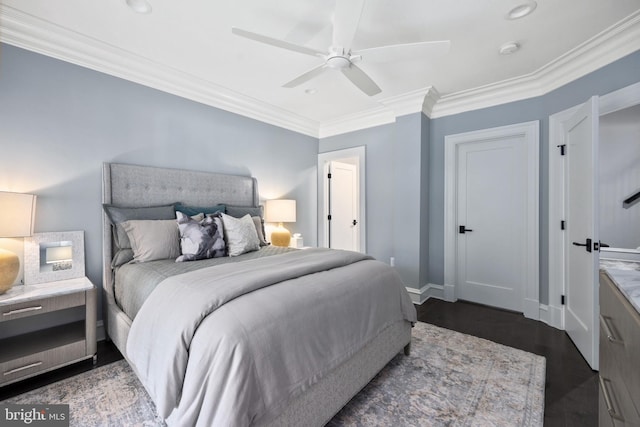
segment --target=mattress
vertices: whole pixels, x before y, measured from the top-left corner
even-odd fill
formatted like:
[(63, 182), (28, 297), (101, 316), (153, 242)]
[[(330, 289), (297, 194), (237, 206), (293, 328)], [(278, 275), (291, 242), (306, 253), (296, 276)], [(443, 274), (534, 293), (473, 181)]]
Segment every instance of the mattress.
[(147, 298), (160, 282), (169, 277), (212, 266), (241, 262), (248, 260), (272, 256), (300, 249), (271, 246), (262, 246), (260, 250), (247, 253), (234, 257), (223, 257), (187, 262), (178, 263), (171, 259), (160, 260), (142, 263), (133, 263), (125, 264), (117, 268), (115, 272), (115, 283), (114, 288), (116, 302), (129, 318), (133, 320)]

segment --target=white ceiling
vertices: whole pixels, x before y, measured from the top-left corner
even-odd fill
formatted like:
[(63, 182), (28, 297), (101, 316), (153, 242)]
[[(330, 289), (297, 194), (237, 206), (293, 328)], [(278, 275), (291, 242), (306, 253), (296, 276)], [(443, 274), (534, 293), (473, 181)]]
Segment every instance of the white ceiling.
[[(283, 84), (321, 63), (320, 59), (276, 48), (231, 34), (232, 26), (325, 51), (331, 43), (333, 1), (265, 0), (216, 1), (212, 0), (149, 0), (154, 10), (149, 14), (135, 14), (123, 0), (98, 1), (76, 0), (0, 0), (0, 40), (5, 42), (307, 134), (321, 137), (395, 120), (395, 116), (424, 110), (431, 118), (533, 96), (540, 95), (640, 48), (640, 0), (539, 0), (533, 14), (517, 20), (506, 19), (507, 12), (525, 0), (401, 0), (366, 0), (352, 48), (356, 50), (393, 44), (440, 40), (451, 40), (450, 54), (436, 59), (418, 58), (399, 63), (369, 64), (364, 61), (358, 64), (383, 90), (371, 98), (361, 92), (338, 72), (328, 72), (294, 89), (281, 88)], [(520, 51), (504, 57), (498, 53), (500, 45), (513, 40), (521, 45)], [(314, 94), (306, 93), (307, 89), (316, 89)]]

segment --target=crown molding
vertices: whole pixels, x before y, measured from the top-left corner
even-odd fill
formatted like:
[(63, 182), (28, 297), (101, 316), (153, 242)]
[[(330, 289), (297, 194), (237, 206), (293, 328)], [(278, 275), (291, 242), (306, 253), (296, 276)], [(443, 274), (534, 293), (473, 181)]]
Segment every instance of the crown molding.
[(532, 73), (523, 76), (468, 90), (442, 96), (430, 108), (426, 104), (423, 111), (429, 118), (436, 118), (503, 104), (543, 95), (615, 61), (640, 49), (640, 11), (637, 11), (558, 58), (554, 60)]
[(164, 65), (97, 40), (71, 31), (4, 5), (0, 4), (0, 41), (19, 47), (137, 83), (276, 126), (317, 138), (319, 123), (270, 104), (225, 88), (203, 79)]
[(345, 116), (329, 121), (322, 122), (319, 127), (319, 139), (364, 129), (391, 123), (395, 122), (396, 117), (392, 110), (384, 106), (379, 106), (373, 108)]
[(380, 100), (378, 106), (331, 120), (319, 122), (223, 87), (211, 82), (66, 29), (4, 5), (0, 4), (0, 41), (179, 96), (289, 130), (317, 138), (322, 138), (394, 122), (398, 116), (420, 112), (431, 118), (436, 118), (489, 107), (543, 95), (640, 49), (640, 11), (629, 16), (572, 50), (530, 74), (468, 90), (442, 95), (433, 87), (427, 87)]

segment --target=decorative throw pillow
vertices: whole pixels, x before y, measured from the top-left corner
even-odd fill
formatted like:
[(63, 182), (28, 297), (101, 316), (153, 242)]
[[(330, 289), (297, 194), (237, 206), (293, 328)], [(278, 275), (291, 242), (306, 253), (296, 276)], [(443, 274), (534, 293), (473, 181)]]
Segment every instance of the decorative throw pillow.
[(215, 215), (207, 216), (203, 219), (199, 221), (195, 220), (179, 211), (176, 212), (182, 255), (177, 258), (175, 262), (182, 262), (226, 256), (227, 250), (223, 235), (223, 226), (221, 218)]
[(248, 214), (238, 219), (226, 214), (220, 214), (224, 225), (224, 230), (229, 256), (237, 256), (247, 252), (258, 250), (260, 247), (260, 243), (254, 222), (251, 216)]
[(264, 223), (264, 206), (252, 207), (227, 205), (225, 213), (233, 217), (237, 218), (241, 218), (248, 214), (252, 217), (259, 217), (261, 222), (260, 227), (258, 234), (260, 237), (260, 231), (261, 231), (263, 238), (259, 239), (261, 240), (260, 246), (264, 246), (268, 245), (265, 238), (266, 234)]
[(202, 207), (193, 206), (185, 205), (181, 203), (177, 203), (175, 207), (176, 211), (180, 211), (186, 215), (191, 216), (201, 213), (205, 215), (210, 214), (214, 214), (220, 212), (225, 212), (226, 206), (223, 204), (219, 204), (214, 206)]
[(139, 263), (162, 259), (174, 259), (180, 255), (179, 238), (178, 227), (175, 220), (131, 220), (120, 223), (127, 234), (132, 247), (134, 261)]
[(104, 209), (111, 222), (115, 226), (114, 235), (114, 240), (117, 247), (121, 249), (131, 248), (131, 244), (126, 232), (120, 224), (125, 221), (132, 220), (167, 220), (175, 218), (175, 211), (174, 204), (158, 206), (144, 207), (120, 207), (107, 204), (103, 204)]

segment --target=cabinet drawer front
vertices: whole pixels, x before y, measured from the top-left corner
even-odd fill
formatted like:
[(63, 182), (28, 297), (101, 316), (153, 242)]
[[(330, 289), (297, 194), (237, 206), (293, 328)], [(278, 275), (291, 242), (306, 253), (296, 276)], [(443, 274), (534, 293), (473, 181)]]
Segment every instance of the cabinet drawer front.
[(76, 292), (70, 294), (58, 296), (4, 306), (0, 307), (0, 322), (16, 319), (68, 308), (85, 305), (85, 292)]
[(6, 362), (0, 364), (0, 385), (29, 377), (67, 363), (78, 360), (86, 356), (86, 341), (79, 341), (59, 347)]

